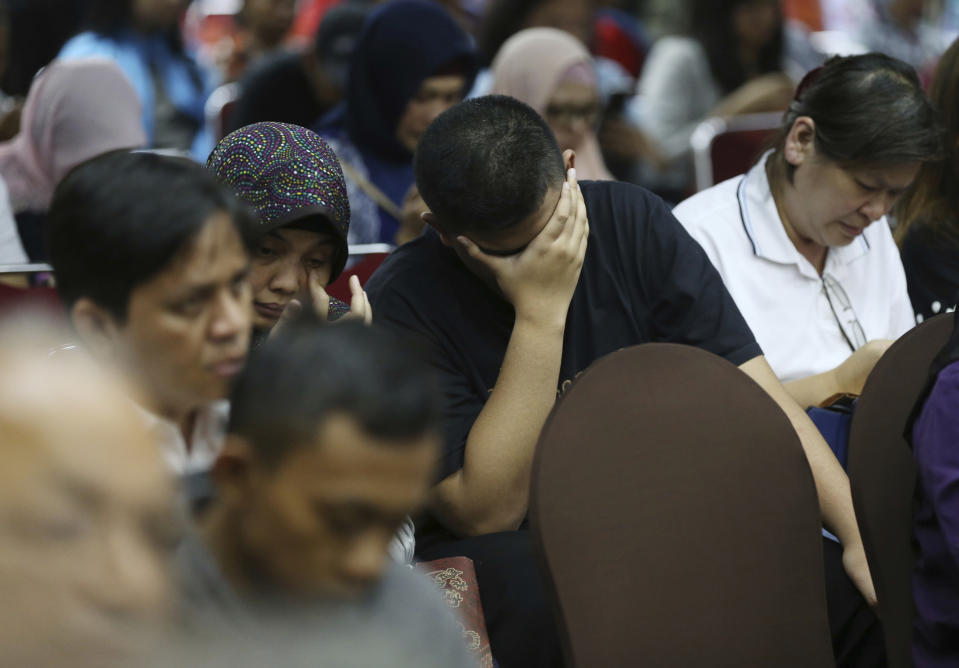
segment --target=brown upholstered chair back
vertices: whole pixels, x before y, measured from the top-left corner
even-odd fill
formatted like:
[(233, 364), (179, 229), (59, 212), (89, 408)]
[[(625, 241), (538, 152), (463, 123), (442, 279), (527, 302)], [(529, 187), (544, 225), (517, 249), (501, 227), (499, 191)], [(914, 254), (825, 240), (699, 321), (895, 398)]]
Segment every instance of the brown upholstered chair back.
[(579, 667), (655, 666), (659, 667), (774, 666), (782, 668), (833, 665), (825, 599), (819, 514), (813, 478), (797, 437), (784, 414), (757, 384), (727, 361), (697, 348), (672, 344), (645, 344), (605, 356), (585, 372), (556, 406), (542, 432), (534, 462), (531, 495), (532, 530), (556, 608), (571, 665)]
[(889, 668), (911, 667), (912, 624), (915, 614), (911, 588), (911, 576), (914, 557), (912, 543), (913, 499), (916, 477), (913, 455), (902, 435), (907, 418), (927, 378), (931, 361), (949, 338), (953, 323), (953, 317), (940, 314), (902, 336), (881, 358), (868, 378), (854, 413), (851, 427), (847, 468), (857, 517), (879, 602), (879, 613), (883, 623)]

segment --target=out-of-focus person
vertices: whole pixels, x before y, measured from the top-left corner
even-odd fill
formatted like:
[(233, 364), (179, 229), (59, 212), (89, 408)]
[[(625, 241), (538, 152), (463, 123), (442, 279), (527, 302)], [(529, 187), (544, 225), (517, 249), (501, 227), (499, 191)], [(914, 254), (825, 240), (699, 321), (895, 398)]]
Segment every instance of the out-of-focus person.
[(122, 72), (112, 61), (104, 59), (85, 59), (73, 61), (55, 61), (34, 80), (25, 103), (20, 131), (12, 140), (0, 144), (0, 177), (5, 182), (12, 210), (17, 217), (19, 231), (28, 256), (36, 262), (47, 258), (42, 244), (44, 219), (56, 186), (69, 171), (86, 161), (111, 151), (142, 148), (148, 141), (141, 122), (141, 106), (136, 93)]
[(613, 178), (603, 160), (596, 134), (602, 108), (592, 58), (584, 45), (571, 35), (555, 28), (532, 28), (519, 32), (506, 41), (493, 62), (493, 94), (509, 95), (529, 105), (545, 118), (556, 138), (561, 150), (572, 149), (576, 154), (577, 172), (580, 178), (590, 180)]
[(638, 85), (636, 102), (632, 109), (633, 119), (661, 151), (666, 160), (665, 170), (647, 164), (639, 181), (673, 201), (682, 200), (691, 184), (690, 138), (697, 125), (705, 118), (786, 109), (792, 96), (794, 83), (784, 72), (783, 24), (778, 0), (695, 0), (692, 4), (691, 30), (688, 35), (665, 36), (656, 42), (648, 56)]
[(354, 322), (325, 328), (301, 319), (256, 350), (231, 395), (232, 409), (226, 445), (213, 470), (216, 492), (195, 533), (190, 533), (178, 553), (188, 610), (200, 632), (222, 628), (244, 637), (271, 639), (271, 632), (282, 631), (290, 642), (285, 651), (313, 646), (314, 664), (341, 666), (379, 665), (385, 647), (395, 656), (388, 665), (447, 668), (472, 665), (466, 653), (466, 640), (441, 595), (427, 579), (389, 559), (387, 548), (396, 530), (426, 502), (439, 450), (438, 409), (434, 387), (422, 361), (390, 333)]
[(244, 44), (243, 53), (244, 59), (248, 65), (266, 55), (282, 47), (283, 43), (293, 24), (296, 0), (243, 0), (242, 6), (234, 18), (239, 27)]
[(959, 301), (959, 106), (955, 103), (959, 97), (959, 41), (952, 44), (939, 61), (929, 94), (933, 104), (938, 110), (946, 131), (945, 145), (946, 155), (942, 161), (924, 163), (913, 185), (902, 197), (895, 209), (895, 236), (900, 245), (901, 257), (905, 271), (909, 295), (917, 318), (925, 319), (954, 308)]
[(265, 58), (251, 67), (239, 81), (240, 93), (228, 122), (233, 130), (258, 122), (275, 121), (308, 127), (342, 101), (347, 83), (349, 64), (355, 43), (368, 12), (367, 4), (349, 2), (333, 7), (327, 11), (317, 33), (306, 50), (283, 50)]
[(245, 363), (250, 339), (252, 302), (248, 278), (250, 261), (242, 232), (254, 225), (247, 210), (201, 166), (188, 160), (145, 153), (113, 153), (88, 162), (72, 171), (58, 186), (51, 205), (46, 233), (50, 260), (56, 275), (58, 290), (82, 347), (104, 366), (116, 371), (130, 385), (130, 399), (139, 407), (145, 429), (153, 436), (171, 471), (181, 475), (207, 470), (220, 451), (228, 406), (225, 400), (233, 381)]
[(950, 43), (945, 31), (928, 16), (929, 4), (923, 0), (871, 0), (872, 18), (860, 22), (858, 38), (866, 48), (897, 58), (915, 67), (921, 74), (931, 69)]
[(142, 121), (151, 148), (189, 152), (198, 161), (204, 161), (215, 143), (205, 120), (205, 103), (214, 85), (213, 78), (185, 47), (180, 28), (180, 20), (188, 2), (184, 0), (90, 0), (85, 30), (71, 38), (63, 47), (58, 58), (66, 60), (93, 57), (103, 57), (113, 60), (124, 72), (136, 91), (142, 105)]
[(587, 47), (592, 45), (595, 15), (595, 8), (590, 0), (491, 0), (488, 4), (478, 38), (479, 54), (484, 66), (490, 65), (506, 41), (520, 30), (538, 27), (551, 27), (569, 33)]
[(802, 406), (815, 406), (837, 392), (859, 394), (868, 373), (890, 342), (915, 325), (902, 265), (885, 216), (916, 177), (922, 164), (942, 158), (942, 131), (935, 112), (910, 65), (880, 54), (834, 58), (808, 75), (799, 86), (774, 146), (749, 172), (701, 192), (677, 206), (673, 213), (699, 243), (721, 275), (775, 372)]
[(421, 209), (416, 209), (408, 216), (403, 204), (416, 204), (414, 199), (407, 200), (414, 182), (412, 160), (419, 138), (435, 117), (460, 100), (469, 89), (476, 74), (475, 54), (470, 38), (441, 5), (421, 0), (398, 0), (383, 5), (369, 16), (354, 50), (345, 101), (319, 122), (315, 129), (333, 148), (340, 160), (346, 177), (351, 210), (350, 243), (398, 243), (413, 237), (422, 229)]
[(175, 590), (171, 570), (172, 545), (179, 533), (171, 480), (119, 382), (82, 355), (50, 355), (48, 347), (56, 339), (41, 322), (7, 329), (0, 334), (0, 372), (5, 380), (0, 391), (0, 563), (0, 662), (5, 666), (70, 666), (84, 668), (140, 664), (150, 649), (152, 636), (173, 610)]

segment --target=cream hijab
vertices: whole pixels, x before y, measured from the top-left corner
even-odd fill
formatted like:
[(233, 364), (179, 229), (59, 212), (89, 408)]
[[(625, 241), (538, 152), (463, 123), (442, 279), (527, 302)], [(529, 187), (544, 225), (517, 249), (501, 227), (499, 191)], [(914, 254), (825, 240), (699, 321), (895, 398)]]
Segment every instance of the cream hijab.
[[(531, 28), (519, 32), (505, 42), (492, 63), (493, 83), (492, 93), (511, 96), (529, 105), (543, 116), (550, 98), (557, 87), (572, 69), (581, 70), (584, 64), (592, 74), (592, 58), (581, 42), (566, 32), (553, 28)], [(583, 179), (610, 180), (614, 178), (605, 166), (595, 133), (590, 131), (579, 146), (561, 148), (572, 148), (576, 154), (576, 168), (578, 176)]]
[(114, 150), (140, 148), (146, 145), (147, 138), (142, 125), (141, 107), (137, 94), (120, 69), (111, 61), (103, 59), (87, 59), (65, 62), (56, 61), (44, 69), (32, 83), (24, 106), (19, 134), (11, 140), (0, 144), (0, 174), (7, 185), (13, 212), (29, 211), (44, 212), (48, 209), (56, 185), (74, 167), (94, 157)]

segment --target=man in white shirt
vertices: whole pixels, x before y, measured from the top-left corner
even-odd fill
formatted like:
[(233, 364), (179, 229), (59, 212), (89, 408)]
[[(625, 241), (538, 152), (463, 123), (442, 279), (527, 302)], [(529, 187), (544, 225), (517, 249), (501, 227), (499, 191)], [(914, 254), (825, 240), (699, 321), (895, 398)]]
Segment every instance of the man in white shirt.
[(248, 280), (249, 256), (240, 230), (248, 229), (247, 211), (200, 166), (178, 159), (148, 154), (123, 153), (104, 156), (78, 167), (58, 186), (48, 217), (48, 248), (60, 293), (84, 348), (103, 365), (115, 369), (129, 382), (133, 401), (148, 415), (147, 421), (172, 472), (186, 474), (208, 469), (221, 446), (227, 408), (225, 400), (232, 381), (246, 361), (251, 327), (251, 298)]

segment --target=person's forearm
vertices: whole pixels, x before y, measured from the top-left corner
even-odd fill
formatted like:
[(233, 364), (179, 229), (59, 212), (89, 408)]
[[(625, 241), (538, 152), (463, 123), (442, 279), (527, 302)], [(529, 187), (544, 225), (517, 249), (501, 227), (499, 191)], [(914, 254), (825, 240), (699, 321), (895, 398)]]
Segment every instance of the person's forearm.
[(825, 526), (837, 536), (843, 544), (860, 544), (861, 540), (856, 522), (848, 478), (829, 446), (804, 411), (775, 376), (763, 357), (757, 357), (739, 367), (756, 381), (774, 400), (784, 412), (798, 435), (814, 478), (822, 520)]
[(533, 453), (543, 425), (555, 402), (563, 347), (564, 318), (548, 323), (528, 321), (518, 314), (496, 385), (468, 435), (463, 468), (438, 485), (433, 508), (447, 525), (459, 532), (471, 535), (516, 529), (526, 515)]
[(841, 391), (833, 369), (822, 373), (791, 381), (783, 384), (784, 388), (800, 407), (805, 408), (812, 406), (817, 406), (825, 400)]
[(861, 543), (861, 539), (855, 516), (848, 477), (830, 448), (808, 416), (796, 405), (786, 406), (780, 404), (798, 434), (815, 481), (823, 525), (837, 536), (844, 546)]
[(880, 358), (893, 342), (889, 340), (871, 340), (836, 367), (825, 372), (786, 383), (783, 385), (801, 408), (818, 405), (830, 397), (838, 393), (860, 394), (868, 376)]

